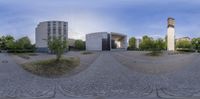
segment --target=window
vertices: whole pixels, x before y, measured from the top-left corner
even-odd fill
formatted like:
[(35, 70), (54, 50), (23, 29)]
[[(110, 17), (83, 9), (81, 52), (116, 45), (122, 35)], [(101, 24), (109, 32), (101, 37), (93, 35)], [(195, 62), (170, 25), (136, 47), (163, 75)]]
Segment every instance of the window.
[(63, 34), (66, 35), (67, 33), (66, 27), (63, 31)]
[(56, 27), (56, 21), (53, 21), (53, 27)]
[(60, 26), (59, 28), (58, 26), (58, 32), (61, 36), (61, 31), (62, 31)]
[(56, 28), (53, 28), (53, 34), (56, 34)]
[(48, 21), (48, 27), (52, 26), (51, 25), (50, 21), (49, 23)]
[(67, 22), (64, 22), (63, 27), (66, 28), (67, 26)]
[(67, 39), (65, 35), (64, 40), (66, 40)]

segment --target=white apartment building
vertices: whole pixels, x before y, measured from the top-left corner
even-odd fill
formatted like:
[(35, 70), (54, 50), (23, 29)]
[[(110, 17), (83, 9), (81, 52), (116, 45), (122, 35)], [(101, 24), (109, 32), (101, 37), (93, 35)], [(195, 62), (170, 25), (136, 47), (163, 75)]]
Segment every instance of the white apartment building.
[(68, 22), (62, 21), (47, 21), (43, 22), (40, 22), (36, 28), (35, 32), (35, 36), (36, 44), (37, 51), (42, 52), (47, 52), (48, 50), (48, 40), (53, 38), (54, 37), (60, 37), (60, 39), (64, 39), (67, 40), (68, 38)]

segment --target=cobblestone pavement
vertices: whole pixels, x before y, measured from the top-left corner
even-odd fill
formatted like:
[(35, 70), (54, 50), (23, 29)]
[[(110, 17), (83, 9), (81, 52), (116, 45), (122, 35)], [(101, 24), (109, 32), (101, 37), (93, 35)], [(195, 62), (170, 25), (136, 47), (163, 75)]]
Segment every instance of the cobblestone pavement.
[[(141, 99), (145, 99), (168, 98), (180, 98), (184, 97), (186, 99), (189, 97), (194, 97), (194, 99), (198, 99), (198, 96), (200, 96), (200, 63), (199, 65), (200, 58), (200, 54), (193, 54), (187, 55), (178, 60), (192, 59), (189, 62), (189, 66), (183, 66), (183, 68), (178, 69), (173, 72), (168, 71), (163, 73), (146, 73), (130, 69), (127, 65), (133, 64), (138, 61), (147, 62), (151, 65), (162, 63), (165, 62), (160, 60), (153, 62), (144, 59), (138, 60), (126, 60), (127, 64), (123, 63), (124, 56), (130, 57), (126, 53), (122, 53), (112, 52), (114, 53), (106, 52), (102, 52), (98, 57), (89, 67), (85, 69), (81, 72), (74, 75), (53, 79), (44, 78), (37, 76), (31, 74), (25, 71), (16, 64), (9, 55), (5, 54), (0, 54), (0, 97), (5, 98), (27, 99), (31, 98), (36, 99), (127, 99), (134, 99), (132, 98)], [(188, 65), (187, 63), (182, 65)], [(166, 69), (165, 67), (161, 69)], [(129, 62), (132, 61), (133, 63)]]

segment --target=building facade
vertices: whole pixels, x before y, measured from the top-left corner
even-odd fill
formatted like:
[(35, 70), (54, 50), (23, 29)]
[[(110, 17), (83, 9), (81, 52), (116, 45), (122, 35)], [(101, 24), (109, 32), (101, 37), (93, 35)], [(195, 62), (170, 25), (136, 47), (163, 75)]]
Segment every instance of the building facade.
[(126, 50), (127, 48), (127, 36), (119, 33), (110, 32), (112, 33), (104, 32), (97, 32), (95, 33), (91, 33), (86, 35), (86, 50), (101, 51), (116, 50)]
[(190, 41), (192, 40), (188, 37), (184, 37), (176, 39), (176, 42), (186, 40), (186, 41)]
[(136, 47), (138, 50), (142, 41), (141, 39), (136, 39)]
[(175, 25), (175, 19), (173, 18), (168, 18), (168, 24), (167, 28), (168, 26), (167, 31), (167, 50), (170, 51), (175, 51), (175, 27), (174, 29)]
[(36, 28), (35, 31), (35, 35), (36, 45), (37, 51), (42, 52), (47, 52), (48, 50), (48, 40), (53, 38), (54, 37), (59, 37), (60, 39), (67, 40), (68, 38), (68, 22), (62, 21), (46, 21), (44, 22), (40, 22)]

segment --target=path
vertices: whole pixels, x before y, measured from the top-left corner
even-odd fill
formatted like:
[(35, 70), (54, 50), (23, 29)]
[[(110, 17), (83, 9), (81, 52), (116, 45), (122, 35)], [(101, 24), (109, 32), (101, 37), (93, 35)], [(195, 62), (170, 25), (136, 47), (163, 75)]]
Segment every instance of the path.
[(163, 74), (153, 75), (149, 75), (142, 73), (138, 72), (134, 72), (128, 68), (124, 66), (113, 57), (112, 53), (106, 52), (102, 52), (100, 56), (85, 70), (75, 75), (69, 77), (65, 77), (56, 79), (49, 79), (36, 76), (29, 73), (20, 68), (7, 54), (0, 54), (0, 61), (5, 60), (9, 63), (0, 63), (0, 97), (13, 97), (21, 99), (33, 98), (58, 99), (105, 99), (137, 98), (141, 99), (153, 99), (162, 97), (169, 98), (173, 97), (174, 98), (184, 97), (199, 96), (200, 86), (200, 65), (198, 65), (199, 59), (200, 61), (200, 56), (195, 54), (196, 59), (194, 61), (189, 67), (177, 72)]

